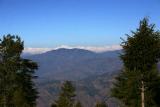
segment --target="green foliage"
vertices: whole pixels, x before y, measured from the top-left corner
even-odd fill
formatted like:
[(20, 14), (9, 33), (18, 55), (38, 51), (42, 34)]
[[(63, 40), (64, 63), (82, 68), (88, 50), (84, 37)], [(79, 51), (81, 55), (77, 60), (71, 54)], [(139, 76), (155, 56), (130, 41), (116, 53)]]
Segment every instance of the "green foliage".
[(35, 85), (33, 81), (32, 80), (37, 77), (32, 75), (33, 74), (35, 69), (37, 69), (37, 65), (36, 63), (31, 61), (27, 59), (23, 59), (23, 62), (20, 64), (22, 64), (20, 70), (19, 68), (19, 72), (17, 74), (17, 83), (20, 89), (21, 86), (21, 89), (25, 92), (24, 94), (26, 95), (24, 95), (27, 102), (28, 105), (29, 103), (29, 107), (35, 106), (36, 104), (36, 100), (38, 96), (37, 95), (38, 93), (36, 87), (35, 89)]
[(94, 107), (108, 107), (105, 102), (97, 102), (96, 106)]
[(149, 19), (145, 18), (140, 22), (140, 25), (136, 32), (132, 32), (132, 36), (128, 35), (127, 41), (124, 41), (122, 44), (123, 49), (123, 53), (121, 56), (121, 58), (124, 64), (124, 70), (117, 76), (116, 81), (112, 90), (112, 96), (113, 96), (119, 99), (128, 107), (140, 107), (141, 105), (141, 89), (142, 85), (141, 82), (143, 81), (144, 82), (145, 92), (145, 103), (145, 107), (159, 107), (160, 105), (158, 99), (160, 99), (160, 78), (157, 67), (157, 62), (159, 61), (160, 55), (160, 34), (159, 32), (154, 30), (154, 26), (156, 26), (152, 24), (150, 25), (148, 24), (148, 20)]
[(35, 88), (35, 86), (32, 80), (34, 77), (33, 75), (35, 71), (38, 67), (36, 63), (31, 61), (31, 60), (21, 58), (21, 54), (24, 48), (23, 45), (23, 41), (21, 41), (20, 37), (8, 34), (8, 35), (3, 37), (3, 38), (0, 42), (0, 104), (4, 106), (5, 107), (35, 107), (36, 105), (37, 92)]
[(139, 27), (136, 32), (133, 32), (132, 30), (132, 35), (127, 35), (127, 41), (122, 42), (123, 52), (122, 56), (121, 54), (121, 60), (122, 58), (125, 67), (131, 71), (136, 70), (140, 70), (138, 71), (144, 72), (150, 70), (154, 64), (155, 65), (159, 60), (160, 56), (160, 34), (159, 32), (154, 30), (155, 29), (155, 25), (153, 24), (148, 25), (148, 19), (146, 18), (144, 18), (140, 23)]
[(13, 102), (15, 106), (16, 104), (16, 107), (29, 107), (29, 103), (28, 105), (27, 102), (25, 100), (25, 94), (21, 88), (17, 89), (16, 89), (13, 94)]
[[(119, 99), (128, 107), (140, 107), (141, 105), (141, 93), (140, 89), (141, 85), (140, 83), (141, 79), (140, 72), (136, 71), (135, 72), (127, 71), (123, 71), (116, 77), (116, 81), (114, 85), (115, 86), (112, 90), (112, 96), (113, 96)], [(160, 105), (158, 98), (159, 100), (160, 98), (160, 76), (158, 71), (156, 68), (151, 71), (145, 74), (144, 78), (145, 84), (146, 89), (145, 90), (145, 107), (159, 107)]]
[(139, 76), (136, 75), (139, 75), (139, 72), (122, 71), (116, 78), (116, 82), (114, 84), (114, 88), (112, 90), (112, 96), (113, 96), (119, 99), (129, 107), (140, 107), (140, 103), (141, 105), (140, 100), (141, 100), (140, 93), (140, 81)]
[(56, 106), (59, 107), (73, 107), (75, 103), (75, 98), (76, 94), (75, 93), (75, 89), (70, 81), (66, 81), (63, 85), (61, 89), (61, 90), (58, 100), (56, 102)]

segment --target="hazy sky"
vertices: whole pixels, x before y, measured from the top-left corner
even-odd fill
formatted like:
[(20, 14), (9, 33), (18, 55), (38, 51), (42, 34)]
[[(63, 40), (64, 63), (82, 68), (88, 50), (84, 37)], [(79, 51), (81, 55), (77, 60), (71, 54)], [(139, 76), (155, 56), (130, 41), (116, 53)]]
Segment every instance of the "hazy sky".
[(125, 37), (125, 33), (130, 33), (130, 30), (135, 30), (138, 26), (139, 20), (146, 16), (149, 16), (151, 22), (156, 24), (157, 28), (160, 28), (160, 0), (0, 0), (0, 38), (2, 35), (10, 33), (19, 35), (25, 42), (25, 47), (53, 47), (61, 45), (84, 46), (100, 46), (118, 44), (121, 42), (120, 37)]

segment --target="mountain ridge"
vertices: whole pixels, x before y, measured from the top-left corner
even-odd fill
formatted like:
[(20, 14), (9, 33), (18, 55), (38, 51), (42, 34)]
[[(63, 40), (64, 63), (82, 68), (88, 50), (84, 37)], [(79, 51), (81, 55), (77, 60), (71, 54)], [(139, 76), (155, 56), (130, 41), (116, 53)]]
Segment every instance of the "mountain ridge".
[(100, 53), (96, 53), (91, 51), (80, 49), (67, 49), (61, 48), (63, 49), (53, 50), (45, 53), (29, 56), (26, 57), (30, 59), (39, 63), (39, 69), (36, 74), (39, 78), (36, 81), (40, 94), (40, 96), (38, 100), (38, 107), (49, 107), (49, 106), (57, 97), (62, 82), (66, 80), (74, 81), (73, 82), (77, 89), (77, 99), (79, 99), (85, 107), (89, 107), (93, 106), (92, 102), (96, 102), (98, 100), (104, 100), (105, 97), (109, 98), (109, 92), (111, 85), (113, 77), (114, 76), (119, 72), (122, 67), (122, 63), (119, 58), (119, 54), (121, 53), (121, 50), (111, 51)]
[[(60, 80), (64, 78), (66, 81), (66, 79), (70, 79), (70, 76), (75, 73), (76, 75), (72, 76), (74, 77), (73, 81), (74, 80), (77, 78), (81, 79), (87, 77), (87, 75), (91, 75), (97, 73), (95, 74), (100, 74), (107, 71), (110, 72), (112, 72), (113, 65), (114, 66), (117, 62), (119, 67), (122, 65), (120, 60), (118, 56), (120, 51), (113, 51), (101, 53), (95, 53), (87, 50), (79, 49), (67, 49), (61, 48), (63, 49), (54, 50), (41, 54), (34, 55), (32, 56), (28, 56), (27, 58), (31, 59), (39, 64), (39, 69), (36, 74), (37, 75), (41, 78), (45, 78), (50, 79), (48, 78), (52, 75), (55, 78), (60, 79)], [(61, 75), (66, 75), (64, 76)], [(109, 64), (106, 64), (107, 63)]]

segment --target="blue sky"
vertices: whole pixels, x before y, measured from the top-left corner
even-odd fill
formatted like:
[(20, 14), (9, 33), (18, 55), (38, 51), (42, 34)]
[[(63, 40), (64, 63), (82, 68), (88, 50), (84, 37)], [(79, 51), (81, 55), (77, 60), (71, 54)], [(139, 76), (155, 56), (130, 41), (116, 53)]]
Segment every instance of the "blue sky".
[(155, 23), (158, 29), (160, 28), (160, 0), (0, 0), (0, 38), (2, 35), (10, 33), (19, 35), (25, 42), (25, 47), (53, 47), (61, 45), (80, 46), (101, 46), (117, 44), (121, 43), (120, 37), (125, 38), (125, 34), (130, 32), (130, 30), (135, 30), (138, 26), (139, 20), (146, 16), (150, 18), (150, 23)]

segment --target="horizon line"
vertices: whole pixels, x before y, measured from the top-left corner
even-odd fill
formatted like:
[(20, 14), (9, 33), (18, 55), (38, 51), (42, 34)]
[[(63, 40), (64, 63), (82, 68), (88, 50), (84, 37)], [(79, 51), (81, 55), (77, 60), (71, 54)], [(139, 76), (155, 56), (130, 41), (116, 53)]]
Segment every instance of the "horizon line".
[(34, 47), (36, 48), (32, 47), (25, 47), (23, 51), (24, 54), (39, 54), (54, 50), (61, 49), (61, 48), (68, 49), (82, 49), (87, 50), (98, 53), (109, 51), (119, 50), (123, 48), (119, 45), (112, 45), (98, 46), (78, 46), (80, 45), (76, 46), (65, 45), (61, 45), (53, 48), (44, 48), (46, 47), (42, 48), (40, 47), (38, 48)]

